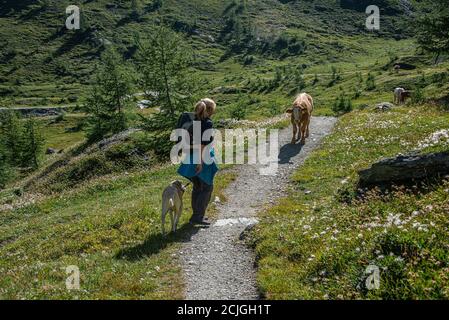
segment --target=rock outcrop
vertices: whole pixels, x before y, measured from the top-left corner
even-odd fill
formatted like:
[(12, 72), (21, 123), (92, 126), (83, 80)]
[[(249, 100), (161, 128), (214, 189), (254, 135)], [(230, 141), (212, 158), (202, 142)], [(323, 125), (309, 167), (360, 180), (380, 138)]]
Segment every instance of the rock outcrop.
[(442, 153), (435, 153), (424, 155), (399, 156), (395, 158), (386, 159), (372, 165), (371, 168), (359, 172), (359, 187), (369, 187), (404, 183), (423, 180), (423, 179), (439, 177), (449, 174), (449, 152), (444, 152)]

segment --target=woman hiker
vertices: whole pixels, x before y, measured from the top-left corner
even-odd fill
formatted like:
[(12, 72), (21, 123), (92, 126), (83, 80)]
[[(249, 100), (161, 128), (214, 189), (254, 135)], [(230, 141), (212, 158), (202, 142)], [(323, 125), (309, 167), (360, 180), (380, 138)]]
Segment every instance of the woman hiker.
[[(194, 145), (188, 157), (190, 161), (183, 161), (178, 171), (180, 175), (192, 181), (193, 187), (191, 204), (193, 212), (190, 223), (195, 225), (210, 226), (205, 217), (206, 211), (211, 199), (213, 188), (214, 178), (218, 170), (217, 166), (214, 159), (214, 151), (211, 145), (213, 142), (213, 134), (208, 135), (206, 131), (213, 129), (213, 123), (211, 119), (215, 112), (216, 104), (213, 100), (205, 98), (197, 103), (195, 109), (195, 120), (201, 124), (201, 147)], [(203, 151), (207, 146), (210, 151), (210, 159), (204, 159)]]

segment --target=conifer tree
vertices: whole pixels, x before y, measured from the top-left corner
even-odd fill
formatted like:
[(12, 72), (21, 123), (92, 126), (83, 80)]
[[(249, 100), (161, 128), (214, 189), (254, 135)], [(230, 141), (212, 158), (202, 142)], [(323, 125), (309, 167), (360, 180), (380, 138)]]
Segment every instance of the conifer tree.
[(42, 136), (39, 131), (38, 125), (34, 119), (30, 117), (26, 121), (24, 125), (24, 129), (22, 141), (22, 155), (21, 159), (22, 163), (22, 167), (29, 167), (33, 169), (37, 169), (39, 165), (39, 161), (44, 144), (44, 140)]
[(449, 0), (429, 0), (421, 3), (421, 13), (419, 19), (419, 23), (417, 23), (418, 29), (418, 42), (423, 49), (429, 52), (435, 53), (438, 58), (442, 54), (449, 54)]
[(129, 70), (122, 58), (114, 49), (110, 48), (102, 57), (102, 63), (96, 77), (95, 84), (91, 90), (85, 104), (85, 109), (88, 116), (87, 122), (88, 126), (87, 135), (89, 142), (92, 142), (100, 140), (107, 135), (121, 132), (127, 128), (127, 123), (126, 110), (129, 106), (132, 100), (133, 79)]
[(10, 180), (13, 173), (12, 167), (10, 165), (6, 148), (5, 148), (2, 140), (3, 136), (2, 134), (0, 137), (0, 189), (4, 188), (7, 182)]
[(152, 134), (152, 144), (157, 154), (161, 156), (167, 156), (171, 148), (170, 133), (175, 127), (180, 114), (187, 110), (192, 110), (193, 105), (196, 101), (198, 89), (196, 76), (192, 67), (193, 61), (193, 55), (190, 49), (174, 31), (164, 26), (160, 26), (150, 35), (149, 39), (143, 40), (139, 38), (136, 39), (138, 47), (137, 64), (141, 75), (139, 83), (146, 95), (147, 99), (151, 101), (153, 106), (158, 107), (161, 111), (148, 118), (142, 117), (142, 127)]
[(2, 143), (7, 161), (13, 166), (18, 166), (21, 164), (22, 152), (22, 125), (19, 118), (17, 113), (11, 110), (9, 110), (1, 114), (0, 125), (0, 129), (2, 133)]

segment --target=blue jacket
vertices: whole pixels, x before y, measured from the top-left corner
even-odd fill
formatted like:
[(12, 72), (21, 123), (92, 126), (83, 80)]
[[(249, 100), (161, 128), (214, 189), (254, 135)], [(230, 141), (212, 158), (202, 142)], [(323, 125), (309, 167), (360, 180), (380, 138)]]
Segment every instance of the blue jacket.
[[(209, 185), (213, 185), (215, 176), (219, 169), (214, 160), (210, 165), (203, 163), (202, 171), (198, 174), (196, 174), (196, 169), (197, 165), (194, 163), (198, 163), (200, 161), (193, 161), (199, 158), (198, 157), (199, 151), (195, 151), (190, 153), (190, 162), (186, 156), (186, 159), (181, 165), (178, 170), (178, 174), (190, 180), (194, 177), (197, 176), (204, 182)], [(212, 159), (214, 159), (215, 155), (214, 149), (212, 147), (210, 154)]]

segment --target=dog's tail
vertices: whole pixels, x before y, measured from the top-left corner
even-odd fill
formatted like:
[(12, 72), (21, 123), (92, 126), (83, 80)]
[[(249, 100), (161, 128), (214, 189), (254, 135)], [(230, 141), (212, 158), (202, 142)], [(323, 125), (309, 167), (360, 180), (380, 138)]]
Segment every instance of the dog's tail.
[(174, 207), (174, 203), (173, 199), (169, 199), (170, 208), (171, 206), (173, 208)]

